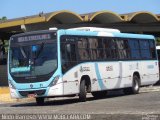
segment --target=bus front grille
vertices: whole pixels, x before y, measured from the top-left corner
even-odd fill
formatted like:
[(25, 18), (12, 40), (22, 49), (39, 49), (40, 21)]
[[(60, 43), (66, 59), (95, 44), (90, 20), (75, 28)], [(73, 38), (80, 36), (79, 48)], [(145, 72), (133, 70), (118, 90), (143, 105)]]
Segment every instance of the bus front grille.
[(37, 90), (33, 91), (19, 91), (20, 95), (24, 97), (28, 96), (30, 94), (34, 94), (40, 96), (40, 95), (44, 95), (46, 91), (47, 90)]

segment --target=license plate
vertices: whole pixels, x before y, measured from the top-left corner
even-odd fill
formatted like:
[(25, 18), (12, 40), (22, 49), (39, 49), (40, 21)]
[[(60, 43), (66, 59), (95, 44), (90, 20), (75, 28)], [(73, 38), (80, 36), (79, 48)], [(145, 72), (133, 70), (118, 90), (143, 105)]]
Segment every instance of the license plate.
[(28, 97), (31, 98), (35, 98), (37, 96), (34, 94), (28, 94)]

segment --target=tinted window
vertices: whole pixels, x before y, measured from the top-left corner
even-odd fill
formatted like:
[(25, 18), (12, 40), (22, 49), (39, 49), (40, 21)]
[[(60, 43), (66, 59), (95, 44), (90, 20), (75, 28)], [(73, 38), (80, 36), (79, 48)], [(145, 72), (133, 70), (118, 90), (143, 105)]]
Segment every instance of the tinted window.
[(110, 39), (106, 38), (104, 38), (103, 41), (105, 53), (106, 59), (111, 59), (112, 58), (111, 47), (111, 43)]
[(103, 40), (100, 38), (94, 37), (96, 38), (90, 38), (88, 39), (89, 43), (90, 55), (92, 60), (101, 60), (105, 59), (105, 54)]
[(149, 45), (149, 41), (147, 40), (140, 40), (140, 45), (141, 55), (142, 59), (151, 58)]
[(156, 48), (155, 50), (156, 46), (155, 48), (155, 42), (150, 40), (149, 42), (150, 46), (150, 50), (151, 56), (152, 59), (156, 59)]
[(63, 74), (65, 72), (72, 67), (77, 64), (77, 60), (76, 49), (76, 42), (73, 41), (77, 38), (72, 37), (74, 38), (65, 37), (60, 40), (64, 42), (61, 42), (61, 58), (62, 70)]
[(110, 38), (104, 38), (103, 42), (104, 44), (105, 53), (106, 59), (117, 59), (118, 57), (118, 52), (117, 54), (118, 49), (117, 51), (116, 39)]
[(130, 49), (131, 54), (131, 58), (134, 59), (140, 59), (140, 54), (139, 41), (135, 39), (136, 40), (130, 39), (128, 41)]
[(118, 58), (121, 59), (126, 59), (130, 57), (128, 46), (128, 41), (126, 40), (121, 39), (117, 39), (116, 44), (117, 44), (118, 52)]
[(66, 60), (65, 61), (65, 65), (67, 65), (67, 69), (65, 71), (70, 68), (79, 63), (89, 61), (97, 61), (116, 60), (128, 60), (147, 59), (152, 59), (156, 57), (155, 50), (155, 46), (154, 41), (146, 40), (132, 39), (134, 38), (129, 39), (123, 38), (103, 37), (99, 37), (81, 36), (68, 36), (63, 40), (63, 43), (61, 43), (62, 59)]
[(78, 44), (77, 42), (78, 48), (78, 52), (80, 61), (81, 60), (90, 60), (90, 53), (89, 48), (88, 39), (86, 38), (78, 38)]

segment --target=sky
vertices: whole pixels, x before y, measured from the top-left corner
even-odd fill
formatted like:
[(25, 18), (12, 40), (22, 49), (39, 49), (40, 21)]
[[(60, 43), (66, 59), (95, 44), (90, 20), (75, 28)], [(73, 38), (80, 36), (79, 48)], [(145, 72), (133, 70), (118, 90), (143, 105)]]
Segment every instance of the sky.
[(76, 13), (81, 14), (92, 12), (101, 11), (105, 10), (115, 12), (119, 14), (134, 12), (139, 11), (146, 11), (151, 12), (155, 14), (160, 14), (160, 0), (0, 0), (0, 18), (4, 16), (5, 16), (9, 19), (22, 17), (34, 15), (38, 14), (43, 11), (43, 13), (58, 11), (63, 10), (68, 10)]

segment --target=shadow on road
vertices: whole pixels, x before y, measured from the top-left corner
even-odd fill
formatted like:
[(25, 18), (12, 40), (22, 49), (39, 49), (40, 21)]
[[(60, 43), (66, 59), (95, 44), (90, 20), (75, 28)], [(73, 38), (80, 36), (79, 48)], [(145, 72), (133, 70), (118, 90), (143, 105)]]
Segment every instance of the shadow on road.
[[(72, 104), (79, 103), (83, 103), (78, 101), (80, 100), (77, 98), (79, 97), (69, 97), (71, 98), (66, 98), (56, 99), (58, 98), (54, 99), (55, 98), (47, 100), (43, 106), (58, 106)], [(123, 94), (124, 93), (120, 90), (115, 90), (117, 91), (109, 91), (106, 97), (102, 98), (94, 98), (92, 95), (88, 95), (87, 97), (87, 101), (94, 101), (98, 100), (109, 99), (117, 97), (126, 97), (131, 95), (127, 95)], [(10, 106), (13, 107), (21, 107), (36, 106), (40, 106), (35, 103), (37, 102), (30, 101), (32, 102), (22, 103), (18, 103)]]

